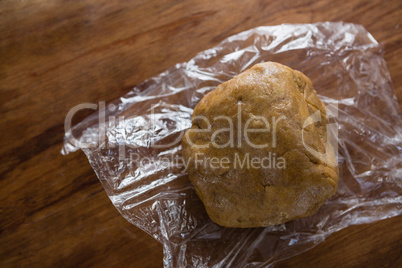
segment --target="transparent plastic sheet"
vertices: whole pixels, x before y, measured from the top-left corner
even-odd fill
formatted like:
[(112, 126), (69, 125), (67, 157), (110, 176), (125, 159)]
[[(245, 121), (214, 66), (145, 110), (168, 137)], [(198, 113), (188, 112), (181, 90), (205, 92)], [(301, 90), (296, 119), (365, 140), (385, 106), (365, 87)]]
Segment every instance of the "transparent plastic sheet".
[[(128, 221), (142, 229), (164, 245), (164, 267), (265, 267), (305, 251), (321, 242), (332, 233), (351, 225), (368, 223), (402, 214), (402, 124), (392, 82), (382, 55), (382, 48), (362, 26), (339, 22), (321, 23), (259, 27), (231, 36), (212, 49), (201, 52), (188, 62), (179, 64), (156, 76), (147, 80), (110, 105), (100, 108), (100, 112), (88, 117), (66, 134), (62, 153), (66, 154), (79, 149), (84, 151), (113, 204)], [(246, 229), (225, 228), (213, 223), (208, 217), (187, 176), (183, 165), (177, 164), (177, 160), (181, 155), (180, 135), (190, 126), (192, 110), (202, 97), (217, 86), (257, 63), (266, 61), (275, 61), (301, 71), (309, 77), (324, 104), (337, 103), (337, 108), (338, 140), (340, 179), (338, 192), (313, 216), (270, 227)], [(99, 121), (99, 115), (107, 119)], [(77, 141), (71, 139), (73, 133)]]

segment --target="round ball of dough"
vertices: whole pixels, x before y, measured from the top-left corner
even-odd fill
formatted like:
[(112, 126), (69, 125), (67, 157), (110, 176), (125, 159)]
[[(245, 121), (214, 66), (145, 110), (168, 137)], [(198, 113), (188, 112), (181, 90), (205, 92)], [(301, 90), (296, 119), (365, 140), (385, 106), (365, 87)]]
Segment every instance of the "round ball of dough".
[(192, 126), (185, 134), (182, 141), (183, 156), (190, 179), (208, 214), (213, 221), (222, 226), (247, 228), (280, 224), (295, 219), (312, 215), (336, 192), (338, 180), (338, 170), (333, 149), (327, 141), (327, 123), (326, 108), (317, 96), (310, 80), (300, 72), (280, 64), (271, 62), (267, 62), (256, 65), (232, 79), (222, 84), (202, 98), (194, 110), (192, 118)]

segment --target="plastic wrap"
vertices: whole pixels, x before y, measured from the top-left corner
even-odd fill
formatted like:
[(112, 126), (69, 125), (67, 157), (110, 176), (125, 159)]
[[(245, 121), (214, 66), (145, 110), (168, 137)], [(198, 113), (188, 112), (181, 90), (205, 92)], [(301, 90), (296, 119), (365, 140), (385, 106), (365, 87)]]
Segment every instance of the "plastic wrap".
[[(270, 26), (258, 27), (227, 38), (217, 46), (202, 52), (186, 63), (177, 64), (161, 74), (147, 80), (119, 99), (108, 105), (98, 105), (99, 111), (86, 119), (72, 129), (67, 129), (62, 153), (67, 153), (80, 149), (84, 151), (113, 204), (126, 219), (152, 236), (164, 245), (164, 267), (264, 267), (307, 250), (325, 239), (329, 235), (350, 225), (368, 223), (401, 214), (402, 202), (402, 137), (401, 133), (402, 125), (392, 83), (379, 44), (362, 26), (340, 22)], [(178, 160), (181, 156), (180, 136), (190, 126), (192, 110), (202, 97), (217, 86), (257, 63), (266, 61), (275, 61), (301, 71), (309, 77), (324, 104), (337, 103), (335, 122), (338, 126), (338, 140), (340, 179), (338, 192), (313, 216), (270, 227), (246, 229), (224, 228), (212, 222), (207, 215), (188, 178), (183, 165)]]

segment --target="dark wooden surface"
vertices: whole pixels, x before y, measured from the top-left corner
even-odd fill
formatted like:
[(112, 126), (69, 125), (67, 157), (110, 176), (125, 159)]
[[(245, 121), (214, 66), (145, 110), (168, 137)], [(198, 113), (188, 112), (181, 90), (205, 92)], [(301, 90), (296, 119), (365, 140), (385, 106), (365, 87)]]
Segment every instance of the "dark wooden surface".
[[(158, 1), (88, 0), (82, 1), (40, 0), (22, 1), (2, 0), (0, 4), (0, 82), (1, 105), (0, 130), (1, 135), (0, 188), (0, 267), (28, 266), (47, 267), (94, 266), (99, 267), (162, 267), (162, 246), (144, 233), (124, 220), (112, 205), (82, 152), (61, 156), (59, 152), (62, 144), (64, 118), (71, 107), (84, 102), (110, 101), (122, 95), (135, 85), (177, 63), (187, 61), (198, 52), (210, 48), (228, 36), (256, 26), (324, 21), (343, 21), (363, 24), (384, 47), (384, 55), (395, 86), (400, 106), (402, 97), (402, 39), (401, 26), (402, 12), (400, 0), (362, 1), (355, 0), (285, 1)], [(316, 248), (280, 263), (278, 267), (402, 267), (402, 216), (371, 224), (351, 227), (334, 234)], [(74, 119), (76, 123), (89, 113), (82, 113)]]

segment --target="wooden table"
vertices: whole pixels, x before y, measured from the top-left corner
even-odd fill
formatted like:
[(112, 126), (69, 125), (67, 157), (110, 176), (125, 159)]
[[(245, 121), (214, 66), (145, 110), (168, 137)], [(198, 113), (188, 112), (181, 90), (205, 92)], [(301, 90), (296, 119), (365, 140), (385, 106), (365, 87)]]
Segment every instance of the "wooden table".
[[(0, 1), (0, 78), (1, 108), (0, 131), (1, 135), (0, 238), (0, 266), (69, 267), (73, 266), (162, 267), (162, 246), (146, 234), (123, 219), (111, 203), (82, 152), (61, 156), (60, 152), (64, 130), (64, 118), (71, 107), (84, 102), (97, 103), (102, 100), (110, 101), (124, 94), (135, 85), (177, 63), (187, 61), (198, 52), (210, 48), (228, 36), (256, 26), (325, 21), (343, 21), (363, 24), (385, 48), (385, 58), (395, 86), (400, 106), (402, 106), (402, 62), (401, 1), (378, 0), (374, 1), (343, 0), (295, 1), (171, 1), (126, 1), (122, 0), (48, 1), (41, 0), (21, 1)], [(316, 248), (280, 263), (277, 267), (394, 267), (402, 265), (402, 216), (371, 224), (350, 227), (331, 236)], [(81, 112), (73, 121), (79, 123), (89, 112)]]

